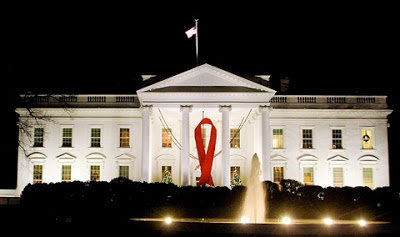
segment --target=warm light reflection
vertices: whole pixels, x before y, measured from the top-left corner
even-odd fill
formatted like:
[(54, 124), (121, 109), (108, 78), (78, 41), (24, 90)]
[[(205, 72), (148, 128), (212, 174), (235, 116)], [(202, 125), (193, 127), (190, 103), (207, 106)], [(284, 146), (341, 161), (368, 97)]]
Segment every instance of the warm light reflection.
[(291, 218), (286, 216), (284, 217), (283, 217), (281, 221), (282, 221), (283, 224), (291, 224)]
[(322, 221), (324, 221), (324, 224), (328, 225), (332, 225), (333, 224), (333, 220), (330, 218), (326, 218)]
[(171, 224), (172, 222), (172, 218), (168, 217), (165, 218), (165, 223), (167, 224)]
[(360, 220), (359, 219), (358, 224), (363, 227), (367, 225), (366, 221), (364, 220)]
[(241, 218), (241, 222), (242, 224), (249, 223), (249, 218), (245, 216), (244, 216)]

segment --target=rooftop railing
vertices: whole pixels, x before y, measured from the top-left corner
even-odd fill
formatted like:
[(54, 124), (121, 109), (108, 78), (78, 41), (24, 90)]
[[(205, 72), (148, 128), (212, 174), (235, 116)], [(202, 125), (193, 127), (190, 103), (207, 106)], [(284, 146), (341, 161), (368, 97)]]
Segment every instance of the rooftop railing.
[(275, 95), (271, 100), (271, 105), (275, 108), (340, 108), (361, 108), (382, 109), (387, 108), (386, 96), (356, 96), (348, 95), (344, 96), (326, 95)]
[[(386, 96), (358, 96), (346, 95), (342, 96), (330, 95), (275, 95), (270, 101), (273, 108), (289, 108), (330, 109), (383, 109), (387, 109)], [(141, 106), (137, 95), (36, 95), (28, 94), (26, 95), (21, 95), (22, 101), (30, 103), (34, 106), (41, 107), (91, 107), (128, 107), (137, 108)]]

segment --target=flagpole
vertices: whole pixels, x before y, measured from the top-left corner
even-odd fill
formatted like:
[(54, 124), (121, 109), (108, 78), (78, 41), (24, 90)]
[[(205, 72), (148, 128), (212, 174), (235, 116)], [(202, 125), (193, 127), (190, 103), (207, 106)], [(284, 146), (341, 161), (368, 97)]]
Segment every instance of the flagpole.
[(195, 38), (196, 44), (196, 66), (199, 66), (199, 61), (198, 46), (198, 33), (199, 35), (198, 27), (198, 23), (199, 19), (195, 19), (195, 23), (196, 33), (195, 37), (197, 38)]

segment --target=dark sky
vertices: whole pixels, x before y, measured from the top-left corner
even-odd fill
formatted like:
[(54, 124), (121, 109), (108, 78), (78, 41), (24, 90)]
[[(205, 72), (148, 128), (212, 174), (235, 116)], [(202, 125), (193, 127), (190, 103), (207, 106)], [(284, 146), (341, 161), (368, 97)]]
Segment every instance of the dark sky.
[[(399, 14), (395, 12), (394, 5), (373, 4), (343, 5), (326, 4), (271, 6), (267, 5), (233, 4), (223, 7), (203, 2), (195, 5), (142, 4), (135, 6), (111, 5), (94, 3), (83, 5), (51, 4), (13, 5), (5, 8), (5, 14), (2, 45), (5, 52), (7, 91), (5, 95), (9, 102), (7, 115), (13, 122), (13, 96), (20, 90), (42, 90), (78, 92), (106, 92), (122, 86), (125, 92), (134, 93), (138, 76), (142, 74), (174, 75), (195, 66), (195, 38), (187, 39), (184, 32), (193, 26), (195, 18), (199, 18), (199, 45), (200, 63), (207, 63), (239, 75), (269, 74), (276, 80), (285, 75), (290, 76), (295, 92), (318, 94), (384, 94), (389, 96), (388, 101), (395, 112), (390, 118), (391, 147), (393, 147), (395, 135), (399, 128), (398, 122), (399, 98), (394, 88), (398, 78), (399, 59), (398, 30)], [(392, 161), (400, 154), (392, 148)], [(393, 161), (394, 167), (400, 168), (398, 161)]]

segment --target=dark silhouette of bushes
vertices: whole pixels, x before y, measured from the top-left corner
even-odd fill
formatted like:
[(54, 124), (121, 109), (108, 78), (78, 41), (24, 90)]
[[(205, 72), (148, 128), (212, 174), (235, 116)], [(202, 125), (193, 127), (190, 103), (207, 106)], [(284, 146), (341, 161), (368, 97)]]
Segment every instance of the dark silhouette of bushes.
[[(136, 182), (123, 178), (117, 178), (109, 182), (82, 182), (58, 183), (27, 185), (21, 194), (21, 208), (23, 212), (23, 217), (27, 222), (78, 223), (84, 224), (94, 222), (98, 223), (127, 222), (129, 218), (142, 217), (164, 217), (168, 215), (176, 217), (211, 218), (239, 218), (241, 207), (247, 187), (237, 186), (232, 189), (224, 187), (178, 187), (173, 184)], [(266, 181), (262, 183), (267, 194), (266, 199), (268, 218), (280, 218), (284, 215), (289, 215), (295, 218), (320, 218), (327, 215), (339, 219), (351, 219), (363, 217), (369, 220), (375, 220), (398, 221), (400, 199), (399, 192), (389, 187), (379, 188), (374, 190), (364, 187), (323, 188), (319, 186), (305, 186), (294, 180), (282, 180), (280, 186), (270, 181)]]

